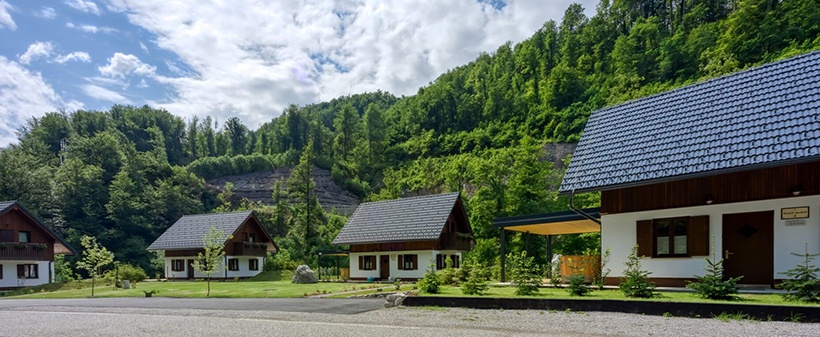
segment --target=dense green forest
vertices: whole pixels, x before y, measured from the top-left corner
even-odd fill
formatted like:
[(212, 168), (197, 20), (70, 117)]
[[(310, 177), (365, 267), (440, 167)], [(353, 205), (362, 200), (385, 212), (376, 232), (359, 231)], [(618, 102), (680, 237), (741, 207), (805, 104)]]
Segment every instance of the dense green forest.
[[(341, 97), (324, 103), (290, 107), (254, 131), (234, 117), (219, 124), (209, 116), (185, 121), (164, 110), (116, 105), (108, 111), (53, 112), (29, 121), (19, 132), (19, 143), (0, 150), (0, 199), (18, 199), (77, 248), (81, 235), (94, 235), (121, 260), (137, 264), (153, 273), (158, 271), (145, 247), (183, 214), (255, 208), (289, 258), (315, 263), (312, 251), (328, 248), (346, 219), (321, 209), (312, 190), (310, 171), (317, 167), (329, 169), (338, 185), (366, 200), (381, 200), (409, 195), (456, 191), (462, 191), (478, 243), (472, 255), (491, 265), (497, 258), (498, 234), (490, 224), (495, 217), (565, 209), (568, 201), (555, 193), (563, 172), (544, 159), (543, 143), (577, 141), (589, 114), (596, 109), (820, 48), (820, 1), (816, 0), (601, 0), (593, 17), (586, 17), (581, 6), (573, 3), (566, 11), (561, 22), (548, 21), (528, 39), (516, 44), (508, 43), (442, 75), (412, 96), (396, 97), (383, 91)], [(207, 187), (203, 179), (287, 166), (295, 166), (287, 191), (277, 184), (273, 205), (253, 204), (232, 199), (230, 188), (220, 191)], [(559, 237), (555, 252), (573, 253), (597, 248), (597, 235)], [(543, 241), (534, 241), (533, 249), (538, 261), (545, 261)], [(581, 206), (595, 206), (600, 200), (595, 194), (580, 197)], [(522, 239), (511, 235), (509, 245), (514, 250), (522, 249)]]

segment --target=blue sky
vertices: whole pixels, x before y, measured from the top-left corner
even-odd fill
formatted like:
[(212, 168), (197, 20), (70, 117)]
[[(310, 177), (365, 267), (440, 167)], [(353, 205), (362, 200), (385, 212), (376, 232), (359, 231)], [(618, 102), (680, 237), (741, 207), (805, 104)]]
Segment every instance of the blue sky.
[[(0, 0), (0, 121), (0, 147), (14, 142), (16, 130), (28, 119), (50, 111), (83, 109), (104, 110), (115, 104), (153, 105), (184, 117), (210, 115), (221, 121), (236, 115), (253, 128), (278, 115), (289, 104), (309, 104), (344, 95), (381, 89), (399, 95), (410, 95), (444, 71), (474, 59), (481, 52), (490, 52), (506, 41), (521, 41), (550, 19), (559, 20), (570, 1), (496, 0), (297, 1), (287, 0), (267, 2), (247, 1), (99, 0)], [(595, 1), (584, 0), (588, 15), (593, 12)]]

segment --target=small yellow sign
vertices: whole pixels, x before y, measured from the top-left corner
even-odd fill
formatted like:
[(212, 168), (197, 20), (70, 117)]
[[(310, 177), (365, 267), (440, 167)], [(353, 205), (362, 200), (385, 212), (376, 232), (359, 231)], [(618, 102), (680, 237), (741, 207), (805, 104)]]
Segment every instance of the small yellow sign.
[(800, 219), (809, 218), (809, 206), (804, 207), (782, 208), (781, 211), (781, 219)]

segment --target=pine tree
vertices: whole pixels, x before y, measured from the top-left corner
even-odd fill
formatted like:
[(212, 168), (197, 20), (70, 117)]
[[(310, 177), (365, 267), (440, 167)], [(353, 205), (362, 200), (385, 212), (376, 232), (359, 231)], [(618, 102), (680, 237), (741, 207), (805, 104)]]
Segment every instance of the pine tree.
[(314, 246), (316, 236), (319, 225), (323, 222), (324, 214), (315, 191), (316, 186), (312, 176), (312, 172), (314, 167), (315, 157), (313, 150), (313, 143), (311, 139), (304, 149), (298, 165), (293, 168), (288, 183), (288, 189), (290, 197), (294, 202), (292, 221), (293, 219), (295, 229), (303, 234), (302, 240), (306, 246), (300, 247), (302, 249), (300, 258), (305, 258), (309, 248)]
[(336, 132), (336, 136), (334, 140), (337, 154), (343, 161), (347, 161), (356, 144), (355, 143), (355, 138), (357, 134), (359, 126), (359, 115), (355, 108), (350, 104), (346, 104), (338, 111), (334, 120), (333, 125)]
[(285, 236), (285, 229), (289, 212), (289, 206), (286, 191), (282, 191), (282, 184), (281, 180), (277, 180), (274, 184), (274, 188), (272, 193), (272, 197), (274, 210), (274, 227), (276, 230), (276, 236)]
[(707, 265), (704, 269), (707, 273), (703, 276), (695, 276), (697, 281), (687, 284), (686, 287), (697, 291), (700, 296), (708, 299), (725, 300), (735, 299), (738, 292), (737, 282), (743, 277), (728, 278), (724, 279), (724, 269), (722, 265), (724, 259), (714, 262), (715, 258), (714, 236), (712, 239), (712, 250), (711, 257), (705, 258)]
[(784, 280), (778, 287), (787, 291), (787, 293), (782, 295), (784, 299), (791, 301), (816, 302), (820, 299), (820, 280), (818, 280), (817, 273), (820, 272), (820, 268), (815, 267), (811, 262), (820, 254), (808, 254), (808, 244), (805, 242), (805, 253), (801, 254), (793, 253), (790, 254), (803, 258), (803, 262), (794, 268), (782, 273), (790, 277), (790, 279)]
[(655, 284), (649, 281), (649, 275), (652, 273), (641, 269), (640, 256), (638, 256), (638, 246), (636, 245), (633, 249), (627, 260), (625, 274), (622, 278), (619, 286), (621, 291), (628, 297), (647, 298), (658, 296), (655, 290)]

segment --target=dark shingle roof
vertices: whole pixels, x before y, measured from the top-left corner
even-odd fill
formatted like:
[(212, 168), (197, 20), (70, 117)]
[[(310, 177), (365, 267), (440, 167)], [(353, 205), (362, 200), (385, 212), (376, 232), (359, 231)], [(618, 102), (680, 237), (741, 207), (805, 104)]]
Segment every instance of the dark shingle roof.
[(239, 211), (241, 212), (219, 213), (192, 215), (186, 215), (181, 218), (170, 227), (148, 247), (148, 250), (196, 249), (203, 248), (203, 239), (209, 232), (211, 227), (223, 232), (226, 237), (233, 234), (245, 221), (252, 213), (252, 211)]
[(593, 112), (588, 121), (560, 188), (561, 193), (602, 190), (686, 178), (765, 166), (820, 160), (820, 51), (799, 56)]
[(406, 241), (438, 240), (449, 216), (459, 197), (459, 193), (449, 193), (384, 201), (370, 202), (359, 205), (347, 223), (333, 241), (333, 245), (339, 245)]
[(4, 212), (6, 209), (10, 207), (16, 203), (16, 201), (0, 201), (0, 213)]

